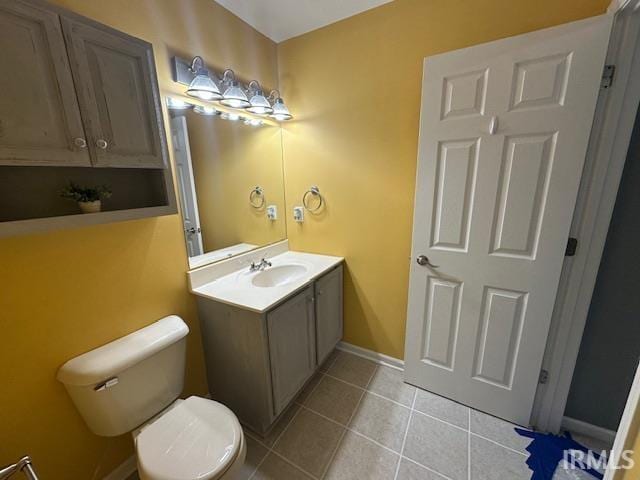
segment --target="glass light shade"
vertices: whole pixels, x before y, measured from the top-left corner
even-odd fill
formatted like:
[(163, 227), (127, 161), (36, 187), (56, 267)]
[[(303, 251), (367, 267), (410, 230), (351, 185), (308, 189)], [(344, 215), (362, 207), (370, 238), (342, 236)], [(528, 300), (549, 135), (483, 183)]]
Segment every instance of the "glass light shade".
[(211, 79), (206, 71), (201, 69), (198, 72), (190, 84), (186, 92), (188, 95), (208, 101), (221, 99), (222, 97), (218, 88), (214, 81)]
[(268, 100), (260, 93), (259, 93), (251, 97), (250, 102), (251, 106), (247, 108), (249, 112), (260, 115), (266, 115), (272, 113), (273, 109), (270, 104)]
[(251, 105), (246, 95), (243, 90), (239, 87), (237, 82), (234, 82), (224, 93), (224, 98), (219, 102), (222, 104), (229, 107), (235, 108), (239, 108), (243, 109), (248, 107)]
[(202, 115), (211, 116), (217, 115), (219, 113), (214, 107), (203, 106), (198, 105), (194, 107), (194, 112)]
[(281, 98), (277, 98), (273, 106), (273, 111), (269, 116), (273, 118), (278, 121), (284, 121), (289, 120), (293, 118), (288, 109)]
[(192, 108), (192, 105), (182, 100), (170, 97), (168, 97), (167, 100), (167, 108), (170, 110), (186, 110)]

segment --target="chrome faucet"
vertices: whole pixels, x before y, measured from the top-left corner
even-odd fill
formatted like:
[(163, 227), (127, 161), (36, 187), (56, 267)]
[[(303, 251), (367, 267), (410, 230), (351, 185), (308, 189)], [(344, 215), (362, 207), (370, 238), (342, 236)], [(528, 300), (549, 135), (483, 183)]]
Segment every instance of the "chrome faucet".
[(5, 467), (0, 467), (0, 480), (9, 479), (14, 473), (21, 472), (25, 475), (27, 479), (32, 480), (39, 480), (32, 466), (32, 462), (30, 456), (25, 456), (19, 460), (16, 464), (9, 465)]
[(261, 271), (265, 270), (268, 267), (272, 266), (272, 263), (264, 258), (262, 258), (259, 263), (253, 262), (250, 265), (249, 270), (250, 272)]

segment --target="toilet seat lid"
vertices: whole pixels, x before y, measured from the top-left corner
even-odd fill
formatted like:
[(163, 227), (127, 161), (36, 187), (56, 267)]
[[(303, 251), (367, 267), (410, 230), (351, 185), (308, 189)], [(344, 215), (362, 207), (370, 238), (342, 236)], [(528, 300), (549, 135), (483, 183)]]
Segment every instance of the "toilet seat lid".
[(203, 398), (192, 396), (176, 405), (142, 430), (136, 438), (136, 446), (139, 468), (150, 477), (159, 480), (202, 480), (214, 478), (225, 471), (236, 458), (241, 445), (242, 431), (239, 423), (233, 412), (220, 403)]

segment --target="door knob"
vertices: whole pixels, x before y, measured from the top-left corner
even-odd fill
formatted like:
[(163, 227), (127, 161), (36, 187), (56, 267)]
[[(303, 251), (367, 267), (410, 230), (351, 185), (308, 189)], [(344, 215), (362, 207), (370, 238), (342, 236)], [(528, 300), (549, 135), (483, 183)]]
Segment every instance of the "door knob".
[(108, 143), (106, 140), (102, 139), (98, 139), (96, 142), (96, 146), (99, 148), (104, 150), (107, 149)]
[(439, 268), (439, 266), (431, 264), (431, 263), (428, 257), (424, 255), (419, 255), (416, 260), (419, 265), (423, 266), (427, 266), (433, 268)]

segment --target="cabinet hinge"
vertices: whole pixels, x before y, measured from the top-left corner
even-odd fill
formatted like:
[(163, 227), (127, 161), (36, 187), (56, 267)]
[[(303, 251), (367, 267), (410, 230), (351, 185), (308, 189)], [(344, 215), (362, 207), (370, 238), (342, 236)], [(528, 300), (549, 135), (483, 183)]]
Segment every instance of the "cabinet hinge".
[(605, 65), (601, 81), (601, 89), (607, 89), (611, 87), (613, 83), (615, 72), (615, 65)]
[(565, 256), (575, 256), (577, 250), (578, 242), (577, 238), (571, 237), (570, 237), (567, 242), (565, 253)]
[(549, 373), (547, 370), (543, 369), (540, 372), (539, 379), (539, 383), (542, 384), (546, 384), (548, 381), (549, 377)]

